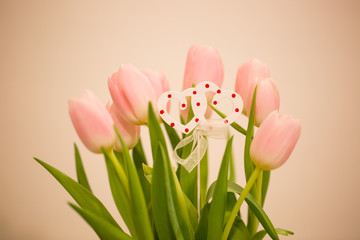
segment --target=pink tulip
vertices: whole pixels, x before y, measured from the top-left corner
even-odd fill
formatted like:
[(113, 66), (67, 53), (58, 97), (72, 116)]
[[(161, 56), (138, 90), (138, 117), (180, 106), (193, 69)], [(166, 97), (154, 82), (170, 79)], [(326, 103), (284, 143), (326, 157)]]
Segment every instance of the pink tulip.
[[(114, 122), (116, 127), (120, 134), (126, 146), (130, 149), (134, 148), (138, 141), (139, 141), (140, 135), (140, 126), (132, 124), (125, 120), (118, 112), (114, 105), (115, 104), (108, 104), (108, 109)], [(122, 147), (121, 143), (119, 139), (117, 139), (115, 146), (116, 150), (123, 152), (122, 151)]]
[(252, 142), (250, 149), (250, 156), (255, 165), (264, 170), (272, 170), (281, 166), (288, 159), (294, 148), (300, 136), (301, 130), (301, 125), (299, 121), (291, 116), (279, 114), (276, 110), (265, 119), (257, 131)]
[(105, 107), (97, 97), (90, 91), (86, 91), (84, 95), (77, 99), (71, 99), (68, 101), (69, 111), (70, 116), (75, 129), (78, 135), (85, 146), (91, 151), (95, 153), (101, 153), (101, 147), (103, 147), (107, 150), (112, 149), (115, 143), (116, 139), (116, 135), (113, 126), (114, 123), (109, 113)]
[[(263, 122), (270, 113), (276, 110), (279, 111), (280, 99), (279, 92), (275, 83), (270, 77), (265, 79), (260, 79), (257, 83), (257, 92), (255, 106), (255, 125), (258, 126)], [(253, 96), (253, 92), (256, 84), (255, 83), (250, 87), (253, 91), (249, 91), (245, 108), (247, 113), (250, 113)]]
[(255, 125), (259, 127), (262, 122), (271, 112), (275, 110), (279, 110), (279, 106), (280, 102), (279, 92), (275, 83), (270, 77), (269, 69), (268, 69), (267, 65), (263, 63), (256, 59), (254, 59), (246, 63), (239, 67), (237, 74), (235, 87), (235, 91), (239, 93), (242, 98), (244, 103), (243, 112), (245, 115), (249, 115), (251, 108), (254, 90), (257, 84), (257, 95), (255, 109)]
[(157, 106), (156, 95), (155, 91), (150, 81), (146, 75), (132, 65), (121, 65), (118, 71), (109, 78), (108, 83), (109, 90), (115, 106), (124, 119), (132, 123), (137, 125), (146, 124), (148, 120), (148, 105), (151, 100), (155, 113), (157, 113), (156, 106)]
[[(205, 81), (209, 81), (214, 83), (221, 87), (223, 82), (224, 76), (224, 68), (223, 63), (219, 54), (217, 50), (211, 47), (209, 47), (194, 45), (189, 50), (187, 56), (184, 78), (183, 85), (183, 89), (191, 88), (193, 84), (197, 85), (199, 83)], [(180, 111), (185, 121), (187, 120), (187, 110), (183, 111)], [(212, 109), (208, 108), (205, 116), (208, 118), (211, 114), (211, 110)], [(211, 101), (213, 94), (208, 93), (207, 95), (208, 101)]]
[(151, 83), (154, 89), (156, 97), (156, 99), (158, 99), (162, 93), (170, 90), (169, 85), (169, 83), (164, 73), (160, 72), (158, 72), (146, 69), (141, 71), (147, 76)]
[(200, 46), (194, 45), (189, 50), (187, 56), (183, 85), (183, 89), (191, 88), (193, 84), (197, 85), (199, 83), (205, 81), (209, 81), (214, 83), (221, 87), (223, 82), (224, 74), (224, 68), (223, 63), (219, 54), (217, 50), (211, 47)]
[[(250, 114), (246, 110), (247, 103), (250, 102), (251, 105), (251, 100), (247, 100), (250, 91), (251, 92), (253, 93), (256, 85), (259, 79), (267, 78), (270, 77), (270, 73), (268, 68), (267, 65), (256, 59), (254, 59), (250, 61), (245, 63), (239, 67), (237, 72), (235, 86), (235, 90), (242, 98), (244, 103), (243, 112), (245, 114)], [(252, 95), (251, 98), (252, 100)]]

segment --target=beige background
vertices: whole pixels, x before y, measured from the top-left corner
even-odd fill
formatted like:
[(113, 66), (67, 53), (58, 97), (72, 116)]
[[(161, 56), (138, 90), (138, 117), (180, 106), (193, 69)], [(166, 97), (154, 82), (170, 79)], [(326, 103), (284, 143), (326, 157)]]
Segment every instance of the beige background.
[[(276, 226), (293, 230), (296, 234), (288, 239), (359, 239), (359, 170), (360, 164), (359, 128), (360, 6), (358, 1), (189, 1), (172, 2), (168, 1), (109, 1), (105, 2), (79, 1), (2, 1), (0, 3), (0, 109), (1, 113), (0, 218), (0, 239), (98, 239), (90, 228), (66, 203), (72, 199), (53, 178), (31, 158), (35, 155), (75, 178), (72, 141), (79, 143), (92, 188), (118, 220), (120, 218), (112, 201), (102, 156), (90, 153), (83, 147), (74, 131), (67, 113), (67, 98), (81, 95), (85, 88), (92, 90), (106, 103), (110, 97), (106, 85), (107, 78), (123, 63), (132, 63), (138, 67), (165, 71), (173, 90), (181, 89), (187, 49), (194, 43), (214, 46), (219, 50), (225, 65), (225, 88), (233, 89), (236, 70), (241, 63), (255, 57), (267, 62), (281, 94), (281, 112), (291, 114), (301, 119), (303, 130), (298, 145), (287, 163), (273, 173), (265, 209)], [(222, 141), (211, 141), (211, 168), (211, 180), (215, 179), (224, 145)], [(243, 136), (237, 135), (235, 143), (239, 184), (244, 184), (242, 164)], [(148, 142), (146, 129), (143, 130), (144, 143)], [(244, 126), (247, 122), (244, 117), (238, 121)]]

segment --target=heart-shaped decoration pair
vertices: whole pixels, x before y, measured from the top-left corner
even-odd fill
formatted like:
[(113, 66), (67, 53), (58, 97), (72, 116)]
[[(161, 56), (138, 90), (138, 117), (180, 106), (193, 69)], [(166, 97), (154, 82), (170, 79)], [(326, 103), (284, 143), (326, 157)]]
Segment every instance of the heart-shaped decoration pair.
[[(236, 92), (228, 90), (223, 90), (218, 87), (215, 83), (205, 81), (200, 83), (194, 88), (190, 88), (185, 90), (180, 93), (175, 91), (168, 91), (163, 93), (159, 98), (158, 103), (158, 107), (161, 118), (169, 125), (175, 129), (181, 132), (186, 134), (192, 131), (197, 125), (200, 121), (205, 120), (205, 114), (207, 107), (207, 102), (206, 93), (211, 92), (215, 93), (215, 94), (212, 100), (212, 103), (215, 107), (222, 99), (227, 98), (231, 100), (233, 104), (233, 110), (227, 117), (223, 119), (223, 123), (227, 125), (232, 123), (240, 116), (243, 105), (242, 99)], [(191, 97), (191, 103), (192, 109), (194, 113), (194, 118), (185, 125), (174, 119), (167, 111), (166, 107), (169, 101), (173, 99), (177, 99), (180, 103), (180, 109), (183, 110), (187, 108), (187, 97)]]

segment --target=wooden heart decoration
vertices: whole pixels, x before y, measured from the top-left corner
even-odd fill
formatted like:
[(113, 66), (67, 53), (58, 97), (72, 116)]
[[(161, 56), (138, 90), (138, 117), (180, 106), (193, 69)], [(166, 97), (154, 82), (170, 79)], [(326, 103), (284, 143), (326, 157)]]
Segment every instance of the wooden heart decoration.
[[(233, 111), (223, 121), (225, 125), (230, 124), (235, 121), (237, 117), (241, 114), (242, 104), (242, 100), (240, 96), (233, 91), (220, 89), (215, 83), (205, 81), (199, 84), (194, 88), (187, 89), (180, 93), (175, 91), (168, 91), (163, 93), (159, 98), (158, 103), (158, 107), (160, 115), (164, 122), (168, 124), (172, 127), (181, 132), (186, 134), (192, 131), (197, 125), (200, 121), (205, 120), (205, 114), (207, 107), (207, 103), (206, 92), (214, 92), (215, 94), (213, 98), (212, 103), (215, 107), (222, 99), (227, 98), (231, 100), (233, 104)], [(185, 125), (174, 119), (167, 111), (167, 103), (173, 99), (177, 99), (180, 103), (180, 109), (183, 110), (187, 108), (187, 97), (191, 97), (191, 103), (192, 109), (194, 113), (194, 118)]]
[(205, 95), (206, 92), (214, 92), (215, 94), (212, 100), (212, 105), (216, 107), (222, 99), (226, 98), (230, 100), (232, 102), (233, 106), (231, 113), (225, 118), (223, 120), (225, 125), (226, 124), (230, 124), (234, 122), (241, 114), (241, 110), (243, 109), (243, 102), (241, 96), (235, 92), (230, 90), (224, 90), (219, 88), (215, 83), (209, 82), (202, 82), (196, 87), (198, 91), (203, 93)]
[[(158, 107), (160, 115), (164, 122), (165, 122), (172, 127), (181, 132), (186, 134), (192, 131), (196, 127), (197, 123), (204, 119), (204, 116), (206, 111), (207, 103), (206, 96), (202, 94), (199, 94), (196, 88), (189, 88), (180, 93), (175, 91), (168, 91), (163, 93), (159, 98), (158, 103)], [(167, 103), (173, 99), (177, 99), (180, 103), (180, 109), (183, 110), (187, 108), (187, 101), (186, 97), (191, 97), (191, 104), (193, 108), (194, 116), (189, 122), (185, 125), (174, 119), (167, 111)], [(193, 107), (196, 106), (196, 108)]]

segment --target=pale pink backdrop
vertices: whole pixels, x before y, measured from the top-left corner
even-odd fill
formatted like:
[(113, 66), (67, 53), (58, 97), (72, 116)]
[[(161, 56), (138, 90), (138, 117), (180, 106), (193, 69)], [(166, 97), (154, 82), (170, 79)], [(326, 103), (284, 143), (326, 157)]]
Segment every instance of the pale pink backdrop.
[[(0, 188), (0, 239), (44, 239), (97, 239), (96, 233), (65, 203), (72, 199), (53, 178), (31, 158), (35, 155), (75, 178), (72, 141), (79, 143), (92, 188), (118, 220), (120, 218), (112, 201), (102, 157), (88, 152), (79, 141), (67, 114), (67, 98), (81, 95), (85, 88), (93, 90), (105, 104), (110, 98), (107, 88), (107, 78), (123, 63), (131, 63), (139, 67), (165, 71), (173, 90), (181, 89), (187, 49), (193, 44), (211, 45), (219, 50), (225, 65), (225, 88), (233, 89), (236, 70), (241, 63), (255, 57), (267, 63), (278, 86), (281, 100), (280, 111), (301, 118), (303, 129), (298, 145), (287, 163), (273, 172), (265, 209), (275, 225), (295, 231), (295, 235), (284, 239), (359, 239), (360, 153), (359, 136), (360, 70), (360, 5), (358, 1), (287, 1), (177, 1), (98, 1), (2, 1), (0, 3), (0, 122), (1, 143)], [(221, 140), (212, 140), (211, 145), (211, 182), (215, 179), (224, 144)], [(239, 135), (235, 138), (237, 181), (244, 185), (242, 162), (244, 137)], [(147, 131), (143, 129), (144, 144), (148, 143)], [(246, 125), (246, 118), (241, 118), (238, 123)]]

